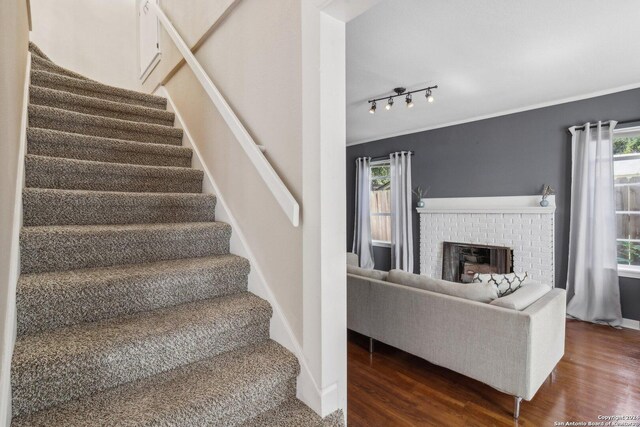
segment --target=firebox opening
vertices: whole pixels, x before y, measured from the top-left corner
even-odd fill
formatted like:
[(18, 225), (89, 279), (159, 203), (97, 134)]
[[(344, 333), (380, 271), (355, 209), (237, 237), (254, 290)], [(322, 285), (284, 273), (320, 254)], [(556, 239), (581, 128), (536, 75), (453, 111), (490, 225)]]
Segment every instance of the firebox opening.
[(472, 281), (474, 274), (496, 273), (501, 274), (513, 272), (513, 250), (507, 247), (449, 242), (443, 242), (443, 262), (442, 279), (450, 281), (468, 283)]

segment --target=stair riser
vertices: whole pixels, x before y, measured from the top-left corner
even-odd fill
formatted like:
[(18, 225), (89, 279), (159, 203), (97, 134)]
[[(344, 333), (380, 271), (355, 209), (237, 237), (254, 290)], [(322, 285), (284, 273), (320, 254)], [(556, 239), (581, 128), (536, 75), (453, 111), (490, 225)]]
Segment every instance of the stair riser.
[[(137, 114), (132, 112), (107, 110), (96, 106), (87, 105), (79, 102), (72, 97), (48, 96), (40, 93), (35, 90), (30, 90), (30, 103), (36, 105), (41, 105), (87, 114), (124, 120), (169, 126), (173, 126), (174, 118), (164, 117), (157, 117), (146, 115)], [(63, 95), (68, 92), (62, 92)]]
[(192, 420), (191, 424), (188, 423), (185, 425), (216, 427), (240, 426), (258, 416), (262, 413), (273, 409), (291, 399), (295, 398), (296, 394), (296, 380), (293, 379), (286, 382), (279, 383), (269, 389), (262, 389), (258, 396), (252, 396), (252, 399), (246, 399), (240, 407), (235, 410), (215, 411), (210, 409), (209, 413), (195, 413), (189, 418)]
[(54, 279), (47, 281), (46, 286), (29, 287), (29, 275), (23, 275), (18, 285), (17, 297), (18, 335), (32, 334), (85, 322), (93, 322), (165, 307), (238, 293), (247, 290), (248, 262), (241, 263), (227, 263), (223, 266), (214, 263), (210, 268), (191, 271), (165, 273), (161, 271), (154, 275), (143, 275), (124, 277), (114, 277), (96, 270), (94, 281), (88, 276), (82, 284), (71, 288), (64, 287)]
[(225, 254), (229, 253), (230, 228), (216, 228), (201, 230), (190, 234), (172, 235), (165, 233), (157, 233), (156, 235), (129, 233), (107, 234), (83, 237), (74, 239), (64, 235), (49, 234), (35, 236), (22, 234), (21, 239), (21, 270), (23, 274), (52, 271), (65, 271), (76, 269), (151, 262), (166, 260)]
[(109, 146), (104, 148), (67, 144), (53, 143), (45, 141), (33, 142), (29, 141), (28, 146), (28, 153), (38, 155), (54, 157), (114, 163), (158, 166), (191, 167), (191, 157), (167, 156), (120, 150), (115, 150)]
[(34, 361), (34, 366), (25, 366), (21, 372), (12, 372), (13, 414), (19, 416), (27, 414), (83, 396), (156, 374), (268, 339), (269, 333), (269, 325), (267, 321), (220, 333), (211, 328), (202, 328), (192, 331), (182, 331), (160, 337), (151, 337), (141, 342), (130, 343), (101, 355), (83, 354), (75, 358), (72, 366), (51, 366), (52, 372), (42, 368), (40, 361)]
[(40, 188), (100, 191), (141, 192), (188, 193), (200, 193), (202, 189), (202, 179), (196, 179), (178, 178), (174, 176), (161, 177), (155, 176), (142, 176), (95, 173), (80, 171), (57, 171), (38, 167), (27, 161), (25, 171), (25, 182), (27, 187)]
[(123, 129), (95, 126), (88, 124), (72, 122), (53, 120), (47, 118), (30, 115), (29, 120), (29, 126), (56, 130), (73, 133), (109, 138), (113, 138), (134, 141), (151, 143), (175, 145), (179, 146), (182, 145), (182, 139), (165, 135), (161, 135), (145, 132), (134, 131)]
[(23, 196), (24, 215), (23, 220), (25, 226), (66, 225), (91, 225), (161, 223), (201, 222), (215, 222), (215, 203), (210, 203), (205, 206), (194, 207), (150, 206), (139, 205), (135, 206), (121, 206), (113, 205), (107, 206), (99, 204), (70, 204), (51, 202), (44, 200), (34, 200)]

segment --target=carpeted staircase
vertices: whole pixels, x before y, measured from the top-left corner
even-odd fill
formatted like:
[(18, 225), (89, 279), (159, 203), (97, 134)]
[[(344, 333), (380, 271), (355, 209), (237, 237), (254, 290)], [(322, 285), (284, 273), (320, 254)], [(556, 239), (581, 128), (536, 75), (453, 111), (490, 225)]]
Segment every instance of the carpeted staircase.
[(323, 420), (296, 398), (296, 380), (300, 367), (294, 355), (268, 337), (272, 311), (270, 304), (247, 291), (248, 260), (229, 253), (230, 225), (214, 221), (215, 196), (201, 193), (203, 173), (190, 168), (192, 152), (182, 145), (182, 130), (173, 127), (174, 119), (163, 98), (103, 85), (55, 65), (33, 44), (27, 155), (25, 159), (24, 224), (21, 235), (21, 275), (17, 291), (17, 338), (12, 364), (13, 426), (315, 426), (342, 425), (340, 413)]

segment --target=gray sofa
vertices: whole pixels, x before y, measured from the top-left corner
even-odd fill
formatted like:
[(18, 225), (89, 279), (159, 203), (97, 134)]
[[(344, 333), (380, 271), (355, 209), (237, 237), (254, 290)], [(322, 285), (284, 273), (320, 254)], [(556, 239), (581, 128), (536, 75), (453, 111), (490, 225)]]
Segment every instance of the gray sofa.
[[(532, 301), (505, 304), (519, 309), (501, 307), (497, 300), (490, 303), (476, 301), (421, 289), (415, 285), (421, 281), (434, 281), (423, 276), (391, 273), (391, 278), (386, 273), (360, 269), (350, 266), (347, 276), (348, 328), (370, 338), (370, 350), (372, 351), (373, 340), (377, 340), (484, 383), (500, 391), (514, 396), (514, 417), (518, 419), (521, 399), (530, 401), (564, 354), (565, 330), (565, 290), (548, 288)], [(387, 280), (404, 281), (409, 283), (393, 283)], [(520, 290), (511, 295), (513, 301)], [(518, 298), (527, 298), (524, 291)], [(475, 286), (455, 284), (457, 286)]]

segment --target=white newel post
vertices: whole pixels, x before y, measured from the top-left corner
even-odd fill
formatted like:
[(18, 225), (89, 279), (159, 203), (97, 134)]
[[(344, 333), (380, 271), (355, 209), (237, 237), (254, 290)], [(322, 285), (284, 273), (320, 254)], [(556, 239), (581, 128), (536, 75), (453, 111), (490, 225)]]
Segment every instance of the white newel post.
[(554, 247), (555, 196), (548, 197), (549, 205), (545, 207), (539, 206), (541, 196), (517, 196), (507, 197), (450, 198), (424, 199), (426, 207), (416, 209), (420, 216), (420, 273), (431, 277), (442, 278), (443, 242), (473, 243), (509, 247), (513, 249), (514, 262), (513, 267), (515, 272), (527, 272), (532, 279), (555, 286)]

